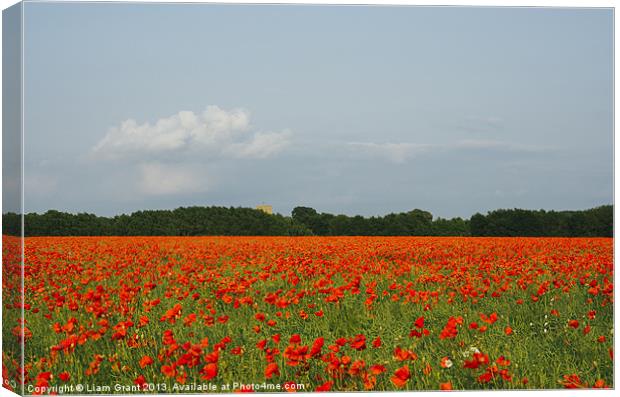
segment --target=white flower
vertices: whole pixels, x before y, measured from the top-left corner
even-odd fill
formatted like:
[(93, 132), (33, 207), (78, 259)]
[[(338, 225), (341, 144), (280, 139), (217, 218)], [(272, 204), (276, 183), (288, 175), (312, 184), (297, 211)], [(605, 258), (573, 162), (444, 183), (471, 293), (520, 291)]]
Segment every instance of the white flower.
[(480, 353), (480, 350), (477, 348), (473, 346), (472, 345), (469, 349), (462, 352), (460, 353), (464, 356), (462, 357), (468, 357), (474, 354), (475, 353)]

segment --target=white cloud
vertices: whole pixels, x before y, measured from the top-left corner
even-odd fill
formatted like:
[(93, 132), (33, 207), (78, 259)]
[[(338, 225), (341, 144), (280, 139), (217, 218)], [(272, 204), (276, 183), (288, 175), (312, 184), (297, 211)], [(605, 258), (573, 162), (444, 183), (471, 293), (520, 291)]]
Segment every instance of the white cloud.
[(188, 194), (212, 190), (214, 183), (205, 172), (222, 161), (240, 159), (265, 159), (278, 153), (290, 144), (291, 133), (287, 130), (279, 132), (268, 132), (258, 131), (251, 125), (249, 112), (243, 109), (226, 110), (216, 106), (208, 106), (203, 112), (181, 111), (169, 117), (162, 118), (152, 123), (146, 122), (141, 124), (131, 118), (109, 129), (107, 133), (92, 149), (89, 156), (91, 160), (122, 160), (124, 167), (134, 172), (125, 172), (134, 176), (133, 183), (136, 194), (156, 196)]
[(234, 154), (234, 157), (255, 158), (264, 158), (277, 153), (288, 145), (290, 132), (254, 132), (250, 124), (250, 113), (242, 109), (225, 110), (215, 106), (208, 106), (201, 114), (190, 111), (181, 111), (169, 117), (159, 119), (153, 124), (147, 122), (140, 124), (132, 119), (126, 120), (119, 125), (111, 128), (92, 150), (93, 154), (96, 158), (112, 159), (125, 158), (137, 160), (152, 160), (158, 156), (174, 153), (182, 155), (208, 155), (214, 157)]
[(140, 177), (138, 186), (141, 192), (150, 195), (161, 195), (182, 194), (202, 192), (207, 190), (206, 178), (204, 174), (194, 167), (156, 163), (146, 163), (139, 166)]
[(289, 144), (291, 134), (288, 130), (280, 133), (264, 133), (260, 132), (256, 133), (250, 141), (232, 144), (226, 148), (225, 152), (237, 158), (266, 158), (280, 151)]

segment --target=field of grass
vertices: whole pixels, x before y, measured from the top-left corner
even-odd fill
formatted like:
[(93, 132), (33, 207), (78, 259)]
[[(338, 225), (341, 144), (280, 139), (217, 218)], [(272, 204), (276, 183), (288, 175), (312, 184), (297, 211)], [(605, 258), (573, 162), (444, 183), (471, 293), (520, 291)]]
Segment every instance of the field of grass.
[(20, 323), (18, 248), (11, 237), (4, 237), (3, 378), (20, 382), (20, 340), (25, 340), (25, 393), (53, 392), (62, 387), (65, 393), (191, 392), (264, 391), (374, 390), (509, 389), (584, 387), (613, 387), (613, 239), (364, 237), (78, 237), (25, 239), (25, 324)]

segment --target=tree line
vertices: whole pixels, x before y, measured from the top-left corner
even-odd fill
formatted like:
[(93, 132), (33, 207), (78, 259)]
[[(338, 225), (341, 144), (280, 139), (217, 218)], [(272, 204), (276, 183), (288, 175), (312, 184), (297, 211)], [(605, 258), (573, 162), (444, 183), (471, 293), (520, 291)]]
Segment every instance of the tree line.
[[(606, 205), (586, 210), (576, 211), (558, 211), (507, 209), (492, 211), (484, 215), (477, 213), (469, 219), (455, 218), (448, 219), (436, 218), (429, 212), (417, 209), (411, 211), (370, 217), (339, 215), (320, 213), (309, 207), (296, 207), (290, 216), (271, 214), (250, 208), (232, 207), (183, 207), (172, 210), (158, 210), (138, 211), (131, 214), (106, 217), (85, 213), (74, 214), (51, 210), (42, 214), (29, 213), (24, 216), (25, 236), (189, 236), (212, 235), (241, 235), (300, 236), (304, 235), (335, 236), (504, 236), (613, 237), (613, 205)], [(7, 212), (3, 217), (3, 234), (21, 235), (21, 215)]]
[(476, 236), (516, 236), (533, 237), (544, 236), (583, 237), (613, 237), (613, 219), (614, 213), (612, 205), (604, 205), (592, 209), (577, 211), (546, 211), (542, 210), (536, 211), (517, 209), (507, 210), (503, 209), (490, 212), (486, 215), (476, 214), (469, 220), (470, 234)]

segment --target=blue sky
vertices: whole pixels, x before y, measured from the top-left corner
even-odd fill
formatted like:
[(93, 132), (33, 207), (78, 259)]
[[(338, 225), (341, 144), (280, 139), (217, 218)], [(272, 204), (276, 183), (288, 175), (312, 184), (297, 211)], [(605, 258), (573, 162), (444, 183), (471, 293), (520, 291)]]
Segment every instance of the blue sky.
[(199, 205), (252, 206), (262, 203), (272, 204), (275, 210), (286, 215), (297, 205), (307, 205), (324, 212), (371, 215), (422, 208), (442, 217), (463, 216), (500, 208), (580, 209), (613, 202), (612, 11), (608, 9), (476, 8), (105, 4), (26, 3), (25, 8), (25, 211), (54, 209), (110, 215), (144, 209)]

